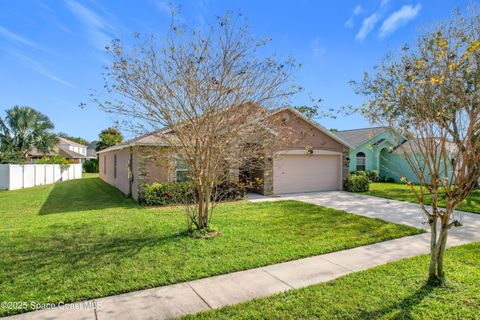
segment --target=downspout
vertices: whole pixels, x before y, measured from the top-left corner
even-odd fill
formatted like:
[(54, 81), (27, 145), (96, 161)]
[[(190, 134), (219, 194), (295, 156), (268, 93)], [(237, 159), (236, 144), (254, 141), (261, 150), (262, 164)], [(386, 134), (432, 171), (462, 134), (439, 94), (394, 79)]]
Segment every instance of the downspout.
[(133, 176), (133, 148), (131, 147), (130, 146), (129, 163), (128, 169), (129, 173), (129, 192), (130, 196), (132, 196), (133, 182), (134, 177)]

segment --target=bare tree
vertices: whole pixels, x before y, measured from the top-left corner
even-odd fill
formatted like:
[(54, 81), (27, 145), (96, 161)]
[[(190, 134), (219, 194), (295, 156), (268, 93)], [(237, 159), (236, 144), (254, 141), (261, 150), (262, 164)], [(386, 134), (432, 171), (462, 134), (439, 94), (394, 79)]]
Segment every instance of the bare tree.
[(270, 109), (285, 103), (287, 97), (299, 89), (290, 84), (292, 70), (297, 67), (291, 58), (279, 63), (272, 57), (262, 58), (258, 51), (268, 43), (270, 39), (257, 40), (250, 36), (248, 28), (243, 17), (230, 14), (218, 18), (204, 33), (179, 25), (174, 14), (166, 40), (159, 41), (153, 36), (141, 37), (136, 34), (136, 44), (129, 50), (117, 39), (109, 49), (113, 56), (113, 64), (106, 69), (107, 90), (116, 100), (99, 103), (102, 109), (125, 117), (129, 125), (146, 130), (155, 130), (156, 134), (169, 148), (172, 156), (186, 164), (190, 178), (196, 189), (197, 205), (189, 213), (190, 221), (199, 229), (208, 228), (209, 218), (215, 202), (218, 197), (214, 195), (217, 186), (230, 179), (238, 178), (238, 168), (245, 160), (261, 153), (262, 137), (273, 134), (267, 116)]
[[(408, 183), (420, 203), (424, 215), (431, 228), (431, 257), (429, 269), (429, 277), (443, 284), (445, 280), (443, 262), (449, 228), (461, 226), (460, 217), (456, 216), (455, 209), (474, 189), (480, 175), (480, 28), (478, 8), (472, 8), (467, 16), (456, 10), (454, 18), (424, 31), (418, 38), (415, 49), (403, 48), (400, 57), (387, 56), (383, 62), (377, 66), (373, 78), (366, 72), (361, 83), (356, 83), (356, 90), (367, 97), (368, 101), (363, 108), (364, 114), (373, 122), (386, 125), (395, 132), (401, 133), (409, 140), (405, 143), (399, 143), (404, 158), (420, 183), (419, 188), (414, 188), (411, 182)], [(444, 193), (446, 208), (439, 207), (440, 191)], [(431, 207), (425, 205), (427, 195), (431, 196)]]

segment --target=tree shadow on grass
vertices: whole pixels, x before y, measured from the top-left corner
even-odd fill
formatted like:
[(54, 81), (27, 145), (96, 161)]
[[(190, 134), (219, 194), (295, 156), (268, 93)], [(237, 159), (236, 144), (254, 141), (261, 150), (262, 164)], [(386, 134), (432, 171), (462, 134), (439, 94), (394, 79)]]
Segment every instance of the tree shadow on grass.
[(412, 320), (418, 317), (412, 314), (415, 307), (419, 305), (434, 289), (438, 287), (437, 285), (430, 282), (426, 282), (423, 286), (418, 289), (415, 293), (407, 297), (395, 304), (391, 305), (379, 310), (368, 311), (364, 311), (359, 314), (354, 318), (361, 319), (377, 319), (382, 317), (388, 315), (388, 319), (397, 320)]
[(56, 183), (53, 187), (39, 211), (40, 215), (59, 213), (84, 211), (91, 210), (99, 210), (111, 208), (123, 208), (128, 209), (141, 207), (132, 200), (128, 198), (119, 190), (111, 186), (104, 182), (99, 178), (89, 178), (87, 179), (79, 179)]
[(480, 214), (480, 190), (475, 190), (477, 191), (472, 192), (468, 198), (461, 203), (457, 209), (458, 210), (469, 212), (473, 213)]
[[(67, 274), (76, 272), (80, 270), (93, 270), (109, 265), (114, 265), (123, 261), (135, 261), (135, 257), (144, 250), (151, 250), (156, 247), (167, 247), (176, 243), (188, 236), (186, 232), (158, 234), (146, 232), (111, 236), (91, 236), (91, 226), (87, 225), (76, 226), (67, 232), (62, 225), (50, 226), (51, 231), (46, 235), (38, 235), (30, 242), (37, 244), (16, 252), (0, 264), (10, 277), (32, 272), (38, 275), (60, 268)], [(52, 234), (57, 235), (52, 238)]]

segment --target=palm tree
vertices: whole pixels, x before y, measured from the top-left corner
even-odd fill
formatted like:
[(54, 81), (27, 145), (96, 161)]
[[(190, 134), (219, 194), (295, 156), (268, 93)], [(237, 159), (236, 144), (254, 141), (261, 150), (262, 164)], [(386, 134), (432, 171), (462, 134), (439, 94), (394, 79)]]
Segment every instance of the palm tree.
[(16, 106), (6, 111), (7, 116), (2, 120), (0, 117), (0, 152), (20, 153), (24, 159), (27, 159), (29, 152), (35, 148), (39, 151), (45, 153), (49, 152), (58, 142), (57, 136), (52, 132), (54, 125), (48, 117), (30, 107), (24, 106)]

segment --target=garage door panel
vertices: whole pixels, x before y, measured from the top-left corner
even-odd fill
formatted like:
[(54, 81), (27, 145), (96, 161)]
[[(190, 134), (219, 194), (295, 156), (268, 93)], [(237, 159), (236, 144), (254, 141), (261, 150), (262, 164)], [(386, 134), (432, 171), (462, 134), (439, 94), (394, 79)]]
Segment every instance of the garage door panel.
[(273, 182), (274, 186), (274, 193), (278, 194), (283, 193), (320, 191), (338, 190), (340, 187), (340, 156), (334, 155), (315, 155), (311, 156), (303, 155), (281, 155), (274, 158), (274, 166), (273, 170), (274, 176)]

